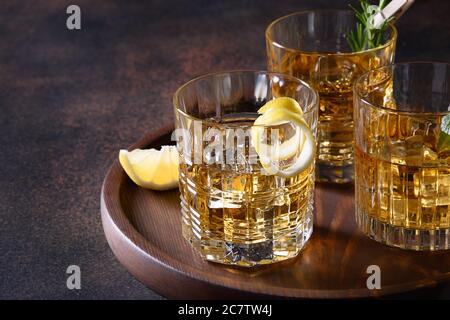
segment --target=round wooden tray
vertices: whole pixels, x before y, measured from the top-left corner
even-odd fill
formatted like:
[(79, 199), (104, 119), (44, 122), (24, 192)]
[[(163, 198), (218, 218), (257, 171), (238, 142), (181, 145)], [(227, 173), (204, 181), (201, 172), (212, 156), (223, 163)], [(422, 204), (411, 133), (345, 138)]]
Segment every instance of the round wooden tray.
[[(181, 236), (179, 194), (178, 190), (159, 192), (139, 188), (128, 178), (116, 159), (112, 165), (104, 180), (101, 197), (101, 212), (104, 229), (109, 245), (120, 262), (140, 281), (167, 298), (201, 299), (216, 298), (261, 298), (276, 297), (321, 298), (365, 297), (395, 294), (437, 285), (450, 279), (450, 252), (416, 252), (387, 247), (369, 239), (357, 230), (354, 219), (354, 191), (352, 186), (317, 185), (315, 193), (315, 218), (313, 235), (297, 258), (276, 264), (248, 269), (221, 265), (204, 261)], [(130, 150), (136, 148), (158, 147), (163, 144), (171, 144), (170, 139), (171, 128), (167, 127), (148, 135), (130, 147)], [(378, 265), (381, 270), (381, 290), (367, 290), (366, 280), (369, 276), (366, 271), (369, 265)]]

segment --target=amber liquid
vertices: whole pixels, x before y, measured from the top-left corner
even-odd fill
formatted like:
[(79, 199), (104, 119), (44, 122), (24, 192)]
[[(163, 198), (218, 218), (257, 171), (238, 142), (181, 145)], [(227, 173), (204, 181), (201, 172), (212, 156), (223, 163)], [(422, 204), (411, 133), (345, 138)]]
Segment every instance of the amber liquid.
[(369, 155), (356, 148), (355, 152), (357, 175), (362, 178), (357, 189), (357, 201), (360, 207), (371, 217), (380, 221), (394, 226), (427, 230), (433, 230), (441, 228), (450, 228), (450, 168), (435, 166), (417, 166), (394, 163)]
[[(314, 164), (296, 176), (288, 178), (265, 174), (259, 161), (251, 164), (247, 163), (233, 165), (180, 163), (180, 182), (183, 236), (208, 260), (221, 263), (251, 266), (283, 260), (296, 256), (312, 233), (312, 211), (314, 180)], [(227, 122), (228, 125), (244, 126), (254, 122)], [(251, 148), (247, 143), (246, 148)]]
[[(333, 81), (323, 81), (316, 85), (320, 97), (319, 126), (319, 140), (317, 160), (320, 167), (322, 164), (322, 170), (327, 171), (327, 176), (331, 176), (333, 182), (342, 183), (348, 182), (353, 180), (353, 101), (352, 84), (350, 80), (344, 77)], [(319, 179), (320, 180), (328, 181), (328, 179)]]

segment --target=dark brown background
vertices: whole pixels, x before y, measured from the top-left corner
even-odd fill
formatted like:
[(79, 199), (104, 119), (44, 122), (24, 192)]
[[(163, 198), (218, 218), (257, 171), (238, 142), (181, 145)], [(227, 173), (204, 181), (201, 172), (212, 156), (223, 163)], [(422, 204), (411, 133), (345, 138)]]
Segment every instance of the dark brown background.
[[(161, 298), (131, 277), (115, 259), (105, 240), (99, 214), (99, 200), (101, 183), (108, 167), (120, 150), (147, 133), (172, 121), (171, 95), (180, 84), (202, 73), (233, 68), (265, 68), (264, 27), (276, 17), (295, 11), (311, 8), (346, 8), (348, 1), (301, 0), (287, 1), (254, 0), (250, 1), (162, 1), (3, 1), (0, 7), (0, 185), (0, 298)], [(430, 60), (450, 61), (450, 2), (446, 0), (418, 0), (398, 24), (399, 32), (397, 61)], [(66, 6), (77, 3), (82, 9), (82, 31), (68, 31), (65, 25)], [(71, 264), (80, 265), (82, 275), (82, 290), (69, 291), (66, 287), (66, 267)], [(443, 296), (450, 297), (449, 289)]]

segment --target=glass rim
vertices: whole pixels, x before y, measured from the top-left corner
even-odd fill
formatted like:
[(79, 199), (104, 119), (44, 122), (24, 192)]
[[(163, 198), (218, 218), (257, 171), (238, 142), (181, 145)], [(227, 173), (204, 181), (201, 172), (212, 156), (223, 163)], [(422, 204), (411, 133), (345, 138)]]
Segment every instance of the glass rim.
[(378, 110), (382, 110), (390, 113), (397, 114), (413, 116), (445, 116), (450, 114), (450, 108), (448, 111), (438, 111), (434, 112), (424, 111), (408, 111), (388, 108), (383, 106), (379, 106), (372, 103), (368, 101), (363, 96), (360, 89), (358, 91), (358, 85), (363, 81), (365, 77), (375, 72), (389, 69), (392, 70), (397, 66), (418, 65), (428, 65), (432, 66), (435, 65), (446, 66), (450, 68), (450, 63), (435, 61), (411, 61), (409, 62), (402, 62), (384, 66), (374, 69), (369, 70), (359, 76), (356, 80), (353, 85), (353, 92), (357, 98), (372, 108)]
[[(178, 97), (180, 97), (183, 90), (189, 86), (201, 80), (209, 78), (213, 79), (215, 77), (230, 74), (258, 74), (271, 75), (297, 82), (299, 84), (308, 89), (312, 94), (312, 101), (303, 108), (302, 106), (303, 114), (309, 114), (314, 113), (319, 101), (319, 96), (315, 89), (305, 81), (291, 75), (280, 73), (254, 69), (236, 69), (232, 70), (212, 72), (201, 75), (186, 82), (176, 90), (173, 96), (173, 105), (177, 112), (190, 119), (215, 126), (221, 126), (225, 128), (232, 127), (236, 127), (236, 125), (229, 125), (206, 119), (202, 119), (191, 115), (181, 110), (180, 106), (178, 102)], [(251, 125), (241, 126), (243, 127), (274, 127), (274, 125), (255, 125)], [(284, 124), (284, 122), (276, 125), (277, 126)]]
[(267, 27), (265, 33), (266, 41), (272, 45), (279, 48), (287, 51), (294, 52), (306, 55), (312, 55), (335, 56), (351, 56), (374, 52), (384, 49), (395, 43), (397, 38), (397, 30), (394, 24), (388, 22), (389, 29), (391, 30), (391, 34), (388, 40), (384, 43), (378, 47), (360, 51), (354, 52), (333, 52), (335, 53), (316, 51), (307, 51), (296, 48), (289, 47), (281, 44), (273, 39), (269, 34), (272, 29), (273, 29), (274, 25), (290, 17), (303, 15), (314, 12), (321, 13), (331, 12), (338, 13), (352, 13), (352, 10), (340, 9), (319, 9), (315, 10), (306, 10), (294, 12), (280, 17), (272, 21)]

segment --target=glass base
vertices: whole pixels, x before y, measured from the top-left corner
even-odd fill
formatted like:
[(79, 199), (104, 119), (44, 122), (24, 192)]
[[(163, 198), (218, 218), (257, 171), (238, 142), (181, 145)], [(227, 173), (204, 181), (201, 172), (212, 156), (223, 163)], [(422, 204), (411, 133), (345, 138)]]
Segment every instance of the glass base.
[(339, 184), (350, 183), (354, 181), (354, 167), (353, 163), (342, 165), (338, 165), (328, 162), (317, 160), (316, 163), (316, 182), (326, 182), (335, 183)]
[(189, 241), (195, 250), (200, 253), (203, 258), (209, 261), (223, 264), (247, 267), (251, 267), (279, 262), (296, 257), (309, 239), (312, 233), (313, 227), (312, 212), (311, 215), (305, 219), (304, 223), (297, 229), (279, 238), (251, 244), (234, 243), (221, 240), (209, 239), (199, 239), (187, 224), (183, 224), (183, 235), (185, 239)]
[(356, 221), (359, 229), (372, 239), (378, 242), (394, 247), (411, 250), (420, 251), (426, 251), (445, 250), (450, 249), (450, 228), (429, 230), (420, 229), (414, 229), (396, 226), (378, 220), (368, 215), (358, 208), (356, 208)]

